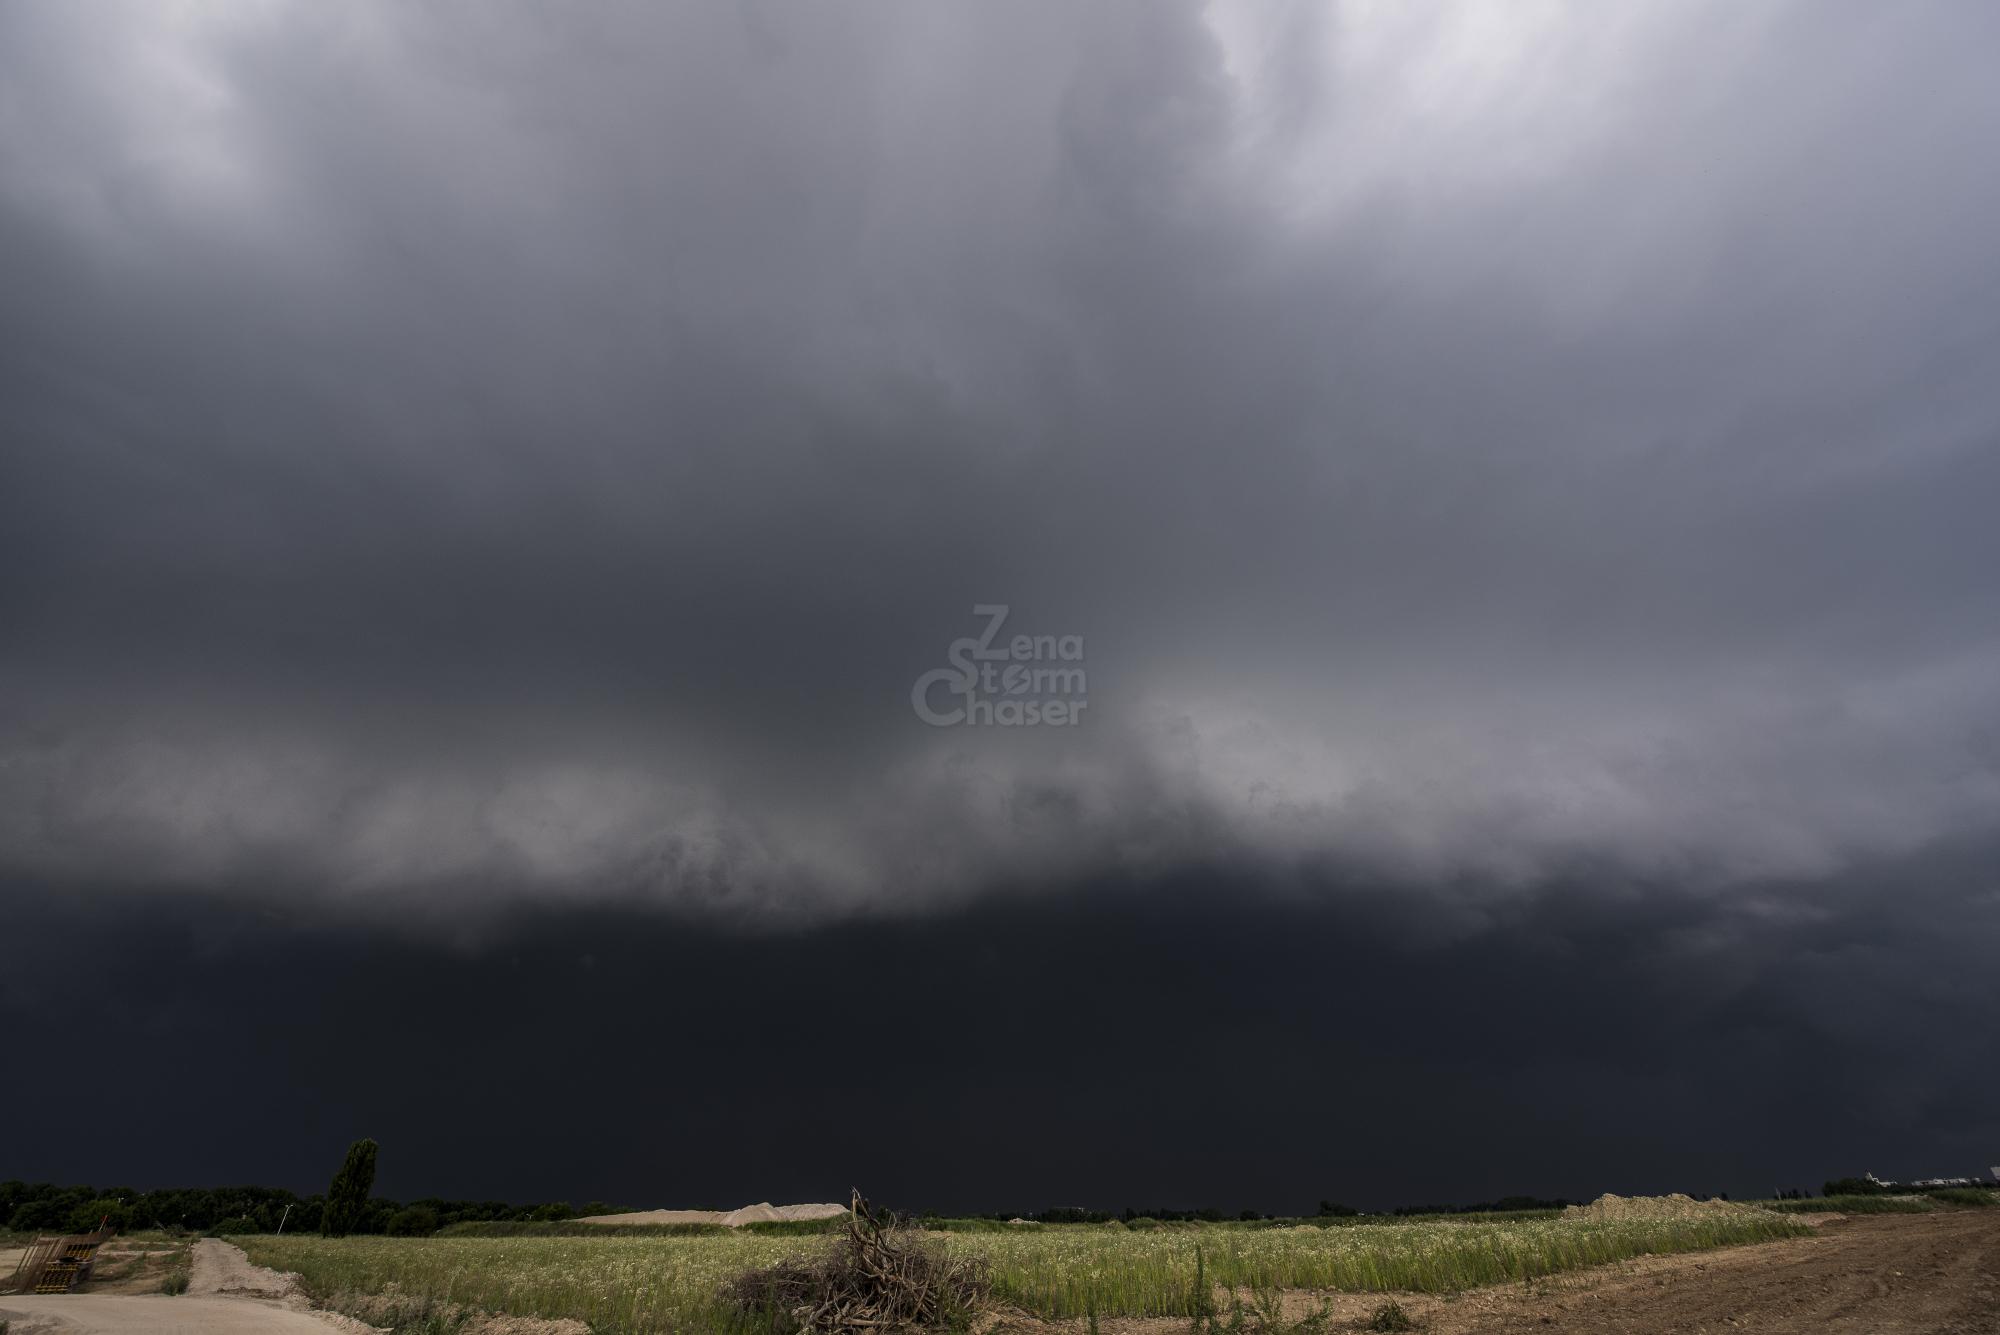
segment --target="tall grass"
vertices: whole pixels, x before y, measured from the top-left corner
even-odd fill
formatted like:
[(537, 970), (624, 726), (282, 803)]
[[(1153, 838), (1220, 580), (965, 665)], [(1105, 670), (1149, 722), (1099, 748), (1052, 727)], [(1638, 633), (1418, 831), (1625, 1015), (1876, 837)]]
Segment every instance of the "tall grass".
[(1931, 1200), (1915, 1195), (1836, 1195), (1824, 1197), (1759, 1202), (1760, 1207), (1766, 1210), (1782, 1213), (1922, 1213), (1936, 1208)]
[(723, 1284), (745, 1270), (799, 1254), (812, 1240), (724, 1234), (389, 1238), (250, 1235), (235, 1239), (255, 1263), (298, 1273), (307, 1292), (322, 1305), (343, 1308), (353, 1296), (379, 1294), (393, 1286), (401, 1297), (523, 1316), (580, 1318), (596, 1332), (719, 1331), (761, 1329), (760, 1324), (740, 1318), (719, 1296)]
[[(1810, 1229), (1772, 1214), (1743, 1212), (1707, 1218), (1587, 1222), (1562, 1219), (1494, 1223), (1400, 1222), (1353, 1227), (1227, 1228), (1143, 1231), (1062, 1225), (945, 1235), (945, 1246), (989, 1261), (998, 1298), (1045, 1317), (1193, 1316), (1212, 1310), (1215, 1290), (1298, 1289), (1448, 1292), (1657, 1252), (1677, 1252), (1807, 1233)], [(338, 1307), (344, 1295), (379, 1294), (393, 1284), (400, 1295), (515, 1315), (581, 1318), (599, 1332), (756, 1331), (763, 1327), (720, 1301), (721, 1286), (742, 1272), (823, 1246), (817, 1238), (741, 1231), (721, 1234), (388, 1238), (246, 1237), (238, 1239), (256, 1263), (298, 1272), (313, 1297)]]
[(1298, 1289), (1449, 1292), (1505, 1281), (1517, 1281), (1648, 1253), (1676, 1252), (1802, 1234), (1810, 1230), (1774, 1216), (1745, 1212), (1695, 1220), (1669, 1219), (1592, 1222), (1553, 1220), (1512, 1223), (1395, 1223), (1351, 1228), (1119, 1233), (1075, 1230), (1053, 1237), (1029, 1235), (954, 1239), (954, 1244), (981, 1249), (993, 1266), (995, 1293), (1031, 1311), (1056, 1318), (1098, 1313), (1143, 1316), (1196, 1316), (1206, 1299), (1197, 1278), (1229, 1290)]
[(2000, 1191), (1990, 1188), (1967, 1187), (1931, 1189), (1921, 1194), (1838, 1194), (1826, 1197), (1764, 1201), (1756, 1203), (1763, 1209), (1783, 1213), (1925, 1213), (1936, 1209), (1941, 1205), (1978, 1208), (2000, 1205)]

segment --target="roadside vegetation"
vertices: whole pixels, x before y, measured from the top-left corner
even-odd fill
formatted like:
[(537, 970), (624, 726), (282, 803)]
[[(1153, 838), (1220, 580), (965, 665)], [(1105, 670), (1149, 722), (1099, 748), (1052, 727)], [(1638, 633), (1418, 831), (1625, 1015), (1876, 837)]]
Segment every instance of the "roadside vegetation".
[(1984, 1208), (2000, 1204), (2000, 1191), (1978, 1188), (1938, 1188), (1919, 1193), (1890, 1194), (1884, 1193), (1844, 1194), (1757, 1202), (1761, 1208), (1779, 1213), (1839, 1213), (1844, 1214), (1923, 1213), (1942, 1208)]

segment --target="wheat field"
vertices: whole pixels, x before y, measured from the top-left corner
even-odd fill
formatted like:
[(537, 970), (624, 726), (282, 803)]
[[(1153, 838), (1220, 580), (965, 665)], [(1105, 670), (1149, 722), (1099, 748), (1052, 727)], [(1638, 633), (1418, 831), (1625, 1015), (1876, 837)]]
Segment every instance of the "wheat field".
[[(1448, 1293), (1652, 1253), (1677, 1252), (1805, 1234), (1805, 1226), (1761, 1210), (1699, 1218), (1599, 1222), (1542, 1218), (1505, 1222), (1388, 1222), (1345, 1227), (1234, 1228), (1225, 1226), (1135, 1231), (1116, 1226), (1046, 1226), (1009, 1231), (937, 1234), (937, 1245), (983, 1257), (991, 1267), (996, 1300), (1042, 1317), (1187, 1315), (1218, 1291), (1316, 1290)], [(353, 1310), (362, 1295), (394, 1294), (405, 1314), (441, 1303), (524, 1316), (576, 1317), (601, 1334), (762, 1329), (719, 1299), (721, 1286), (744, 1271), (825, 1245), (824, 1237), (745, 1234), (691, 1236), (346, 1238), (252, 1236), (236, 1239), (256, 1263), (297, 1273), (316, 1301)], [(379, 1301), (365, 1309), (379, 1320), (385, 1313)]]

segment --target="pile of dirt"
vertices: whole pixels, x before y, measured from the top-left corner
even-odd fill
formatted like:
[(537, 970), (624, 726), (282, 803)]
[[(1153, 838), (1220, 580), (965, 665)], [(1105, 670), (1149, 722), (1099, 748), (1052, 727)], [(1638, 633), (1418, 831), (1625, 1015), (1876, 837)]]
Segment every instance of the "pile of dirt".
[(775, 1206), (767, 1201), (729, 1211), (683, 1210), (664, 1209), (585, 1217), (575, 1222), (599, 1224), (636, 1225), (661, 1224), (717, 1224), (734, 1228), (748, 1223), (822, 1220), (846, 1215), (847, 1207), (825, 1203)]
[(831, 1204), (814, 1204), (774, 1206), (767, 1201), (737, 1209), (721, 1216), (718, 1221), (728, 1227), (737, 1227), (748, 1223), (820, 1220), (844, 1216), (847, 1208)]
[(719, 1224), (723, 1211), (659, 1209), (656, 1210), (629, 1212), (581, 1217), (571, 1222), (595, 1224), (645, 1225), (662, 1224)]
[(1598, 1222), (1670, 1218), (1686, 1219), (1745, 1212), (1755, 1208), (1722, 1200), (1699, 1201), (1678, 1192), (1665, 1196), (1627, 1198), (1607, 1192), (1589, 1205), (1570, 1205), (1563, 1210), (1566, 1218)]

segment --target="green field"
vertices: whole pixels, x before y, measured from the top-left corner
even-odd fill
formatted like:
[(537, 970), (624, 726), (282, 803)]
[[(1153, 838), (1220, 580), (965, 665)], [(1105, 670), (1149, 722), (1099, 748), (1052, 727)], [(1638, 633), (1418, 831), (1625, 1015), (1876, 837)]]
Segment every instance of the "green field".
[[(1804, 1234), (1810, 1229), (1774, 1214), (1747, 1211), (1702, 1217), (1590, 1222), (1542, 1218), (1505, 1222), (1387, 1222), (1338, 1227), (1128, 1229), (1118, 1226), (1051, 1226), (937, 1235), (942, 1245), (988, 1259), (997, 1300), (1045, 1317), (1191, 1315), (1200, 1300), (1197, 1271), (1217, 1288), (1262, 1292), (1287, 1289), (1447, 1293), (1650, 1253), (1676, 1252)], [(758, 1234), (683, 1234), (616, 1237), (551, 1236), (395, 1238), (244, 1237), (236, 1239), (256, 1263), (299, 1273), (310, 1293), (325, 1305), (355, 1309), (356, 1296), (396, 1292), (406, 1304), (400, 1316), (379, 1306), (358, 1309), (378, 1321), (420, 1317), (425, 1304), (448, 1303), (508, 1314), (581, 1318), (602, 1334), (749, 1328), (717, 1299), (718, 1288), (739, 1273), (824, 1244), (822, 1237)]]
[(1895, 1213), (1924, 1213), (1943, 1208), (1989, 1208), (2000, 1204), (2000, 1192), (1979, 1188), (1940, 1188), (1919, 1193), (1850, 1195), (1756, 1202), (1760, 1207), (1782, 1213), (1807, 1213), (1830, 1212), (1846, 1214)]

